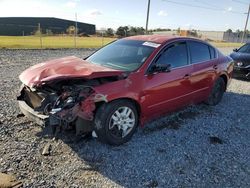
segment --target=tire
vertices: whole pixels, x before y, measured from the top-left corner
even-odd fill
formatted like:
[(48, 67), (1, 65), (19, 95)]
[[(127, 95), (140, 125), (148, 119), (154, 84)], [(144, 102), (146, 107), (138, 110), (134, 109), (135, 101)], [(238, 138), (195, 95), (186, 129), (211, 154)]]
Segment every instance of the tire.
[(136, 108), (133, 103), (128, 100), (117, 100), (112, 102), (103, 104), (98, 108), (95, 115), (94, 124), (94, 129), (97, 135), (98, 140), (104, 143), (117, 146), (125, 143), (129, 141), (132, 137), (138, 125), (138, 113)]
[(220, 77), (216, 80), (216, 81), (213, 87), (208, 99), (206, 100), (208, 101), (205, 101), (206, 104), (211, 105), (213, 106), (218, 104), (221, 100), (225, 91), (226, 86), (225, 83), (224, 79)]

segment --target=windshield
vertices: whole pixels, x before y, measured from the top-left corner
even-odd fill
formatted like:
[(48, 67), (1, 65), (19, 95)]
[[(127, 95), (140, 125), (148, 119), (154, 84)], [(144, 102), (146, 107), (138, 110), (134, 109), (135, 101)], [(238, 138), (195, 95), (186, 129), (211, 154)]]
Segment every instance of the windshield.
[(238, 52), (245, 53), (250, 53), (250, 44), (247, 44), (243, 45), (240, 49), (239, 47)]
[(122, 39), (114, 42), (102, 48), (96, 52), (86, 59), (88, 61), (92, 63), (101, 65), (107, 67), (119, 70), (129, 71), (133, 71), (139, 68), (146, 60), (153, 51), (155, 48), (159, 46), (159, 44), (149, 42), (133, 40)]

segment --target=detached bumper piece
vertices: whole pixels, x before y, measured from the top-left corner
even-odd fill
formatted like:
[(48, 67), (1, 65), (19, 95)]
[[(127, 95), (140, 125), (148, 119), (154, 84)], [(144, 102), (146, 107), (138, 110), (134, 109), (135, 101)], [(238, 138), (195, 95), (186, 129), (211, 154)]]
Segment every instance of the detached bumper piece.
[(41, 114), (35, 111), (29, 106), (27, 105), (25, 101), (18, 101), (21, 112), (30, 119), (37, 123), (38, 125), (45, 126), (49, 125), (49, 116)]

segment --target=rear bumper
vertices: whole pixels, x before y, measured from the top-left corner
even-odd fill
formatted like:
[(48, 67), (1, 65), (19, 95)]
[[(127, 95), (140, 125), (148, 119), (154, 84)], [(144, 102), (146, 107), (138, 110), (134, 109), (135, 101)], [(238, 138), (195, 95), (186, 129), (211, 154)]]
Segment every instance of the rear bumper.
[(18, 101), (21, 112), (30, 119), (37, 123), (38, 125), (45, 126), (49, 125), (49, 116), (44, 115), (40, 114), (32, 109), (31, 107), (27, 105), (25, 101)]

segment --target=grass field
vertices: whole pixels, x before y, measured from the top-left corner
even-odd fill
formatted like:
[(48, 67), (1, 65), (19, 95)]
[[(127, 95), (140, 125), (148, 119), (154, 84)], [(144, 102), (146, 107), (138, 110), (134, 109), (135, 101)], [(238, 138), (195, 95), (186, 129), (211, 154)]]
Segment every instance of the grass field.
[(237, 48), (242, 46), (243, 44), (242, 43), (238, 43), (224, 42), (210, 42), (213, 46), (218, 47), (232, 47)]
[[(32, 36), (0, 36), (0, 48), (4, 48), (27, 49), (41, 48), (41, 43), (42, 43), (42, 48), (75, 48), (74, 37), (66, 36), (50, 36), (42, 37), (41, 39), (42, 41), (40, 44), (40, 37)], [(112, 41), (116, 39), (114, 38), (90, 37), (77, 37), (76, 40), (76, 47), (79, 48), (96, 48), (101, 47), (101, 46), (111, 42)]]
[[(74, 37), (66, 36), (46, 36), (41, 38), (41, 42), (40, 41), (40, 37), (34, 36), (0, 36), (0, 48), (24, 49), (32, 49), (41, 48), (41, 44), (42, 42), (42, 48), (73, 48), (75, 47), (74, 42)], [(79, 48), (97, 48), (102, 46), (116, 39), (114, 38), (90, 37), (77, 37), (76, 40), (76, 47)], [(211, 44), (217, 47), (234, 47), (236, 48), (241, 46), (243, 44), (239, 43), (235, 43), (217, 42), (211, 42)]]

